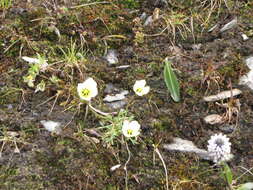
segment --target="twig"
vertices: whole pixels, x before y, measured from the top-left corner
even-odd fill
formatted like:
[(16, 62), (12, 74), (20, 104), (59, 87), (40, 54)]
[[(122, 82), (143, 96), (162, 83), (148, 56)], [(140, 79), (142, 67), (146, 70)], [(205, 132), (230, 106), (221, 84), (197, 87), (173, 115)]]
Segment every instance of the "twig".
[(144, 36), (151, 37), (159, 36), (163, 34), (169, 27), (170, 26), (166, 26), (161, 32), (154, 34), (144, 34)]
[(250, 171), (253, 170), (253, 167), (252, 167), (249, 169), (242, 167), (244, 166), (238, 166), (241, 168), (245, 170), (246, 170), (243, 174), (235, 179), (236, 182), (238, 180), (245, 175), (246, 173), (250, 173), (253, 177), (253, 172)]
[(102, 111), (95, 108), (90, 104), (92, 103), (90, 103), (88, 104), (91, 109), (96, 112), (100, 114), (105, 116), (109, 115), (113, 115), (117, 114), (117, 112), (113, 112), (109, 113), (103, 112)]
[(103, 1), (101, 2), (94, 2), (80, 5), (70, 7), (70, 9), (80, 8), (83, 7), (92, 5), (101, 4), (109, 4), (112, 2)]
[(56, 96), (57, 96), (57, 94), (49, 98), (45, 101), (37, 105), (36, 107), (39, 107), (44, 104), (48, 102)]
[(61, 93), (57, 93), (55, 99), (51, 108), (48, 114), (48, 115), (52, 115), (51, 114), (54, 108), (60, 94)]
[(84, 119), (85, 121), (87, 118), (87, 117), (89, 109), (89, 105), (87, 103), (86, 108)]
[(75, 112), (68, 123), (62, 128), (66, 128), (73, 120), (76, 114), (79, 110), (75, 111)]
[(166, 190), (169, 190), (168, 181), (168, 174), (165, 162), (164, 161), (162, 156), (159, 151), (157, 147), (155, 147), (154, 151), (157, 153), (159, 157), (162, 162), (165, 172), (166, 182)]
[(129, 162), (131, 157), (131, 153), (128, 146), (128, 145), (126, 141), (126, 146), (128, 153), (128, 159), (125, 164), (124, 166), (125, 174), (126, 174), (125, 178), (125, 182), (126, 190), (128, 190), (128, 178), (127, 165)]

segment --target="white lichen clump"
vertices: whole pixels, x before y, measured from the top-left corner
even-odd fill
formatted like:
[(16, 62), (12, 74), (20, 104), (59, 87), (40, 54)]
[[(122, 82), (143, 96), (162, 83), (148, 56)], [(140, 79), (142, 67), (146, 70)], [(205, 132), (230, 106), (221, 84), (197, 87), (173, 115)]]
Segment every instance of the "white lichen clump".
[(52, 132), (58, 134), (60, 134), (62, 130), (60, 126), (62, 124), (59, 122), (57, 122), (49, 120), (41, 120), (40, 122), (47, 131)]
[(98, 94), (97, 84), (95, 80), (91, 78), (88, 78), (87, 80), (82, 83), (79, 83), (77, 87), (77, 91), (80, 98), (81, 99), (86, 101), (90, 101), (93, 98)]
[(123, 123), (122, 130), (123, 135), (128, 138), (133, 137), (137, 137), (140, 133), (140, 124), (136, 121), (131, 121), (131, 122), (127, 120), (126, 119)]
[(232, 158), (231, 153), (231, 143), (229, 142), (229, 138), (226, 137), (226, 135), (222, 135), (220, 132), (220, 134), (216, 134), (210, 137), (212, 138), (208, 141), (208, 147), (207, 145), (209, 155), (214, 159), (212, 160), (216, 163), (219, 163), (228, 161)]
[(150, 87), (148, 86), (146, 86), (146, 81), (144, 80), (137, 80), (134, 85), (133, 88), (134, 92), (139, 96), (141, 96), (145, 95), (150, 91)]

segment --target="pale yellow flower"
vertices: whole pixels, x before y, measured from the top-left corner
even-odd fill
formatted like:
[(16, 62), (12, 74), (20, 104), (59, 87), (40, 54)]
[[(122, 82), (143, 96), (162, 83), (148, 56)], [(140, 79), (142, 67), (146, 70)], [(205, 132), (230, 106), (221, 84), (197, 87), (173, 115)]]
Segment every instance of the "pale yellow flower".
[(133, 88), (134, 92), (139, 96), (141, 96), (145, 95), (150, 91), (150, 87), (148, 86), (146, 86), (146, 81), (144, 80), (137, 80), (134, 85)]
[(122, 132), (124, 136), (129, 138), (131, 137), (135, 137), (139, 135), (140, 133), (140, 124), (136, 121), (131, 121), (131, 122), (127, 120), (125, 120), (122, 127)]
[(87, 80), (82, 83), (79, 83), (77, 87), (77, 91), (80, 98), (81, 99), (87, 101), (89, 101), (98, 94), (97, 84), (96, 81), (93, 80), (95, 79), (89, 78)]

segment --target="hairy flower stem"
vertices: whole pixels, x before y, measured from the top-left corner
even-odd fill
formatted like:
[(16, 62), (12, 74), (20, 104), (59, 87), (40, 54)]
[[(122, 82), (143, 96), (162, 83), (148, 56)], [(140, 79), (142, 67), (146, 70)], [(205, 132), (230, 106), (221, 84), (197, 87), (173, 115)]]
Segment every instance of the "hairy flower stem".
[(155, 147), (154, 151), (157, 153), (159, 157), (162, 162), (165, 172), (166, 182), (166, 190), (169, 190), (168, 181), (168, 174), (166, 165), (162, 156), (159, 151), (157, 147)]
[(126, 175), (125, 178), (125, 182), (126, 190), (128, 190), (128, 178), (127, 165), (129, 162), (131, 157), (131, 153), (128, 146), (127, 141), (126, 144), (125, 142), (128, 153), (128, 158), (124, 166), (125, 174)]

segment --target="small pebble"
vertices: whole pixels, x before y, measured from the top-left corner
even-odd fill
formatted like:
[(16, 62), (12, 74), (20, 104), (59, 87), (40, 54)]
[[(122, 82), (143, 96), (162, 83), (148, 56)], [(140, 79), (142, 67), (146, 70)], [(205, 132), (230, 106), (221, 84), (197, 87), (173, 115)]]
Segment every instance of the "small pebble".
[(113, 49), (110, 49), (105, 57), (105, 58), (107, 61), (109, 65), (113, 65), (118, 63), (119, 61), (117, 57), (118, 55), (117, 51)]
[(144, 12), (143, 12), (140, 17), (141, 20), (145, 20), (147, 18), (147, 14)]
[(127, 103), (126, 101), (122, 100), (119, 101), (108, 103), (107, 104), (110, 108), (115, 109), (119, 109), (124, 107)]
[(150, 25), (153, 21), (153, 17), (151, 16), (147, 17), (147, 18), (144, 23), (143, 25), (146, 26)]
[(105, 88), (104, 93), (109, 94), (119, 92), (119, 89), (115, 87), (112, 83), (108, 83), (110, 84), (107, 84)]
[(236, 126), (230, 125), (224, 125), (226, 126), (222, 126), (218, 128), (225, 133), (232, 133), (234, 131), (235, 127)]
[(240, 35), (242, 36), (243, 41), (246, 41), (250, 38), (245, 34)]
[(128, 93), (128, 91), (126, 90), (122, 91), (121, 93), (113, 95), (107, 95), (103, 100), (106, 102), (113, 102), (125, 99), (127, 97), (125, 97)]
[(110, 168), (111, 173), (112, 172), (117, 169), (121, 166), (121, 164), (118, 164), (113, 166)]
[(223, 26), (220, 30), (220, 32), (224, 32), (233, 28), (237, 25), (238, 21), (237, 23), (237, 18), (234, 19), (228, 23)]
[(12, 104), (8, 104), (7, 107), (8, 111), (9, 110), (13, 109), (13, 105)]

